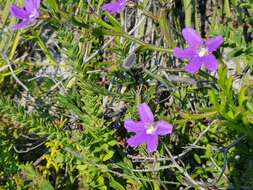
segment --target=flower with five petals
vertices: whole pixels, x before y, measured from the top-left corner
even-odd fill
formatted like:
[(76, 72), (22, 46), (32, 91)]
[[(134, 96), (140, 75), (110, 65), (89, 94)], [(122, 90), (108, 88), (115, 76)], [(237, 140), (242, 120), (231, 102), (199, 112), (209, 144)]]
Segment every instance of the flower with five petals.
[(40, 0), (26, 0), (25, 2), (25, 6), (22, 8), (20, 8), (14, 5), (11, 5), (10, 10), (10, 11), (12, 15), (19, 19), (22, 19), (22, 22), (19, 23), (11, 28), (13, 32), (14, 31), (18, 29), (26, 27), (26, 26), (32, 22), (37, 18), (39, 17), (39, 14)]
[(193, 74), (194, 73), (198, 71), (201, 67), (203, 65), (210, 71), (216, 71), (218, 67), (218, 62), (213, 54), (214, 50), (215, 51), (223, 44), (224, 40), (222, 36), (217, 36), (206, 40), (202, 39), (200, 35), (194, 29), (187, 27), (189, 28), (184, 28), (182, 31), (183, 36), (189, 47), (188, 47), (184, 49), (176, 47), (173, 51), (174, 56), (178, 58), (189, 59), (190, 61), (188, 65), (186, 67), (186, 71)]
[(173, 126), (170, 124), (164, 121), (154, 121), (154, 117), (152, 112), (149, 107), (146, 103), (143, 103), (138, 106), (138, 110), (140, 117), (140, 121), (134, 121), (130, 119), (125, 121), (124, 123), (124, 127), (130, 132), (134, 132), (135, 134), (134, 136), (129, 138), (127, 142), (130, 146), (135, 148), (140, 145), (142, 144), (146, 144), (147, 146), (147, 151), (150, 153), (156, 151), (158, 146), (158, 137), (164, 135), (171, 134), (172, 132)]

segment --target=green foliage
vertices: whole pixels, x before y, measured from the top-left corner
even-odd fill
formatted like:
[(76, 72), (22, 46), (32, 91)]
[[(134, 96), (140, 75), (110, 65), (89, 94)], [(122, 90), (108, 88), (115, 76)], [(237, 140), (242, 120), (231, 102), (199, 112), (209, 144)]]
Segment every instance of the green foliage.
[(11, 189), (15, 188), (14, 177), (14, 176), (18, 171), (18, 159), (17, 155), (14, 151), (12, 147), (12, 145), (8, 139), (9, 134), (10, 136), (10, 130), (7, 128), (11, 126), (9, 126), (3, 121), (1, 121), (0, 134), (0, 144), (2, 148), (1, 150), (0, 157), (1, 157), (0, 162), (0, 178), (1, 182), (0, 183), (0, 187), (7, 189)]
[[(253, 12), (252, 1), (225, 0), (203, 5), (202, 1), (190, 0), (175, 1), (165, 0), (128, 1), (128, 6), (124, 13), (112, 15), (102, 10), (101, 6), (110, 1), (98, 0), (42, 0), (41, 17), (27, 28), (12, 33), (9, 28), (18, 22), (8, 11), (13, 1), (1, 0), (0, 5), (0, 133), (0, 189), (37, 189), (42, 190), (61, 189), (142, 190), (177, 189), (181, 188), (212, 189), (252, 187), (253, 173), (252, 163), (253, 117), (252, 61), (253, 53), (252, 38)], [(184, 71), (185, 63), (172, 58), (172, 49), (176, 46), (185, 47), (180, 30), (186, 26), (195, 27), (205, 38), (221, 34), (225, 39), (225, 43), (215, 54), (220, 63), (217, 73), (209, 73), (204, 69), (192, 76)], [(124, 120), (130, 118), (138, 120), (137, 105), (143, 102), (149, 104), (157, 120), (166, 120), (174, 125), (172, 136), (160, 137), (158, 151), (152, 154), (147, 153), (144, 145), (134, 149), (127, 145), (127, 140), (132, 134), (124, 129)], [(137, 58), (129, 67), (123, 67), (130, 54)], [(18, 5), (22, 5), (24, 1), (15, 1)]]

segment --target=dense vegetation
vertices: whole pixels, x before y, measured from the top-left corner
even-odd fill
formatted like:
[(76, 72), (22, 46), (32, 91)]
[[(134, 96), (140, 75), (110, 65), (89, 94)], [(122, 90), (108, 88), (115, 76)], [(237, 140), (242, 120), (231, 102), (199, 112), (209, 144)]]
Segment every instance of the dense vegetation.
[[(253, 189), (253, 76), (253, 0), (128, 0), (126, 8), (118, 13), (111, 14), (101, 7), (110, 0), (43, 0), (40, 5), (38, 18), (25, 27), (14, 31), (10, 28), (20, 21), (9, 12), (12, 4), (22, 7), (26, 1), (20, 0), (0, 0), (0, 148), (0, 189), (37, 189), (41, 190), (62, 189), (102, 189), (128, 190), (189, 189)], [(204, 67), (194, 74), (186, 72), (185, 67), (189, 61), (175, 58), (172, 50), (177, 47), (187, 47), (181, 31), (186, 27), (194, 28), (205, 39), (221, 35), (224, 39), (224, 43), (214, 54), (219, 63), (217, 71), (210, 72)], [(156, 120), (164, 120), (174, 126), (171, 134), (160, 136), (158, 150), (151, 153), (147, 152), (145, 144), (133, 149), (126, 140), (134, 134), (125, 130), (124, 123), (126, 119), (140, 120), (137, 108), (140, 103), (146, 103), (152, 111)]]

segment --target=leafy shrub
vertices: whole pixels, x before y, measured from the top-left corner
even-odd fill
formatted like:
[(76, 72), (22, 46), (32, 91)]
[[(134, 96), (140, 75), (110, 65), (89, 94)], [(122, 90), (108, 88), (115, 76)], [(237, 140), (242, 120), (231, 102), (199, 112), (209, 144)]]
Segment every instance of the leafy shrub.
[[(40, 15), (25, 28), (11, 31), (11, 27), (18, 22), (10, 13), (11, 4), (23, 5), (24, 1), (13, 1), (1, 0), (0, 5), (0, 131), (0, 189), (115, 189), (119, 190), (132, 189), (251, 189), (253, 177), (252, 168), (253, 108), (252, 89), (252, 55), (253, 51), (252, 36), (252, 1), (210, 1), (180, 0), (182, 1), (160, 0), (127, 1), (127, 7), (119, 10), (120, 14), (111, 14), (102, 7), (110, 1), (94, 0), (85, 1), (69, 0), (43, 0), (39, 9)], [(194, 28), (206, 39), (219, 35), (224, 37), (224, 44), (214, 54), (219, 63), (218, 71), (210, 72), (204, 68), (193, 74), (188, 73), (184, 70), (189, 61), (174, 58), (172, 50), (176, 47), (186, 47), (181, 31), (186, 27)], [(128, 119), (139, 120), (137, 107), (144, 102), (149, 105), (157, 120), (165, 120), (174, 126), (172, 134), (160, 137), (157, 152), (147, 153), (145, 144), (136, 148), (130, 147), (127, 141), (132, 135), (124, 128), (124, 122)]]

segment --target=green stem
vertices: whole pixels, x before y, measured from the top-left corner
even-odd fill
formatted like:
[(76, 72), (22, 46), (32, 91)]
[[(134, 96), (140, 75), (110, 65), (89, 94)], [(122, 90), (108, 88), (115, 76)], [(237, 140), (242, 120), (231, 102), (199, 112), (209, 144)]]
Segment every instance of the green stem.
[(154, 45), (146, 43), (126, 33), (117, 32), (113, 31), (106, 30), (102, 30), (102, 32), (106, 35), (110, 35), (122, 37), (130, 40), (144, 47), (139, 48), (141, 49), (150, 50), (164, 52), (168, 53), (172, 53), (172, 49), (160, 47), (158, 47)]
[(172, 40), (172, 36), (168, 20), (167, 18), (168, 12), (165, 8), (162, 8), (160, 12), (159, 19), (159, 21), (158, 19), (160, 25), (161, 31), (161, 32), (164, 36), (165, 39), (167, 43), (170, 48), (175, 48), (176, 45), (175, 44), (173, 38)]
[(150, 18), (156, 22), (158, 21), (158, 20), (157, 16), (153, 15), (150, 11), (147, 11), (143, 9), (141, 10), (142, 12), (142, 14)]
[(192, 27), (192, 12), (193, 8), (192, 4), (192, 0), (184, 0), (183, 2), (184, 6), (185, 16), (185, 26), (188, 27)]

